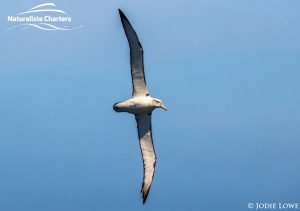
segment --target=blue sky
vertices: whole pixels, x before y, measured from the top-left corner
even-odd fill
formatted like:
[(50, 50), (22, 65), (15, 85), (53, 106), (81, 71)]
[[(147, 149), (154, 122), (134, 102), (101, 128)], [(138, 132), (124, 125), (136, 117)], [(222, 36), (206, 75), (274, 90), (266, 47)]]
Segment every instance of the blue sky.
[[(260, 0), (142, 1), (53, 1), (58, 7), (72, 15), (74, 25), (83, 25), (80, 30), (47, 32), (32, 28), (6, 31), (11, 24), (7, 22), (7, 16), (26, 10), (45, 1), (3, 1), (0, 8), (1, 47), (0, 52), (0, 211), (42, 211), (151, 210), (179, 210), (234, 211), (247, 210), (248, 202), (299, 202), (300, 170), (300, 130), (299, 126), (300, 116), (300, 71), (300, 27), (300, 2), (296, 0)], [(145, 67), (147, 82), (151, 95), (163, 100), (170, 111), (156, 110), (153, 115), (153, 135), (158, 159), (154, 182), (146, 206), (142, 205), (140, 190), (143, 172), (134, 117), (128, 114), (117, 114), (111, 109), (114, 103), (131, 97), (131, 85), (128, 44), (118, 14), (117, 8), (122, 9), (135, 28), (144, 49)]]

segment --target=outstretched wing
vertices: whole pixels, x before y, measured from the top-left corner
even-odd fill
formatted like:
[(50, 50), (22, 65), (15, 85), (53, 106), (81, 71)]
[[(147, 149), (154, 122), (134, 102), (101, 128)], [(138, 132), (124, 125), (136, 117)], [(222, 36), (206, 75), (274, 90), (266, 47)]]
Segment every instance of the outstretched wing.
[(143, 202), (144, 204), (146, 200), (153, 180), (155, 170), (156, 158), (155, 152), (152, 139), (151, 122), (151, 114), (141, 114), (139, 115), (135, 115), (135, 116), (137, 123), (138, 133), (140, 142), (140, 146), (142, 154), (144, 167), (144, 174), (142, 188), (141, 190), (143, 198)]
[(132, 78), (133, 91), (132, 93), (133, 97), (144, 96), (150, 95), (149, 94), (146, 83), (144, 72), (143, 54), (143, 50), (136, 33), (128, 20), (121, 10), (119, 9), (120, 18), (129, 43), (130, 51), (131, 74)]

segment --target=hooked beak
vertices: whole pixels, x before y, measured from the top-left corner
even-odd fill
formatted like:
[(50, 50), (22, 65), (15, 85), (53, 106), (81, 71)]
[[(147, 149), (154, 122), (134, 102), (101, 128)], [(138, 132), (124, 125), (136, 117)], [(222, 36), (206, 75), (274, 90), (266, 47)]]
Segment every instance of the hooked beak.
[(167, 107), (162, 103), (161, 104), (161, 108), (166, 111), (168, 111)]

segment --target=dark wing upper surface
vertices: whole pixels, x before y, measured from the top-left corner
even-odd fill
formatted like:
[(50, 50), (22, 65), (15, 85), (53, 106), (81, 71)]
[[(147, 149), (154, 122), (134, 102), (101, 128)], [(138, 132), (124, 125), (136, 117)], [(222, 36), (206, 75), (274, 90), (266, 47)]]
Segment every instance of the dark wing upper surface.
[(121, 10), (119, 9), (120, 18), (129, 43), (130, 51), (131, 74), (132, 78), (133, 91), (132, 93), (133, 97), (144, 96), (150, 95), (149, 94), (148, 89), (146, 83), (144, 72), (143, 54), (143, 50), (136, 33), (128, 20)]
[(142, 114), (138, 115), (135, 115), (135, 116), (137, 123), (138, 132), (140, 144), (140, 146), (142, 154), (144, 167), (144, 175), (141, 193), (142, 191), (143, 201), (144, 204), (146, 200), (153, 180), (155, 170), (156, 158), (155, 152), (152, 139), (151, 122), (151, 114)]

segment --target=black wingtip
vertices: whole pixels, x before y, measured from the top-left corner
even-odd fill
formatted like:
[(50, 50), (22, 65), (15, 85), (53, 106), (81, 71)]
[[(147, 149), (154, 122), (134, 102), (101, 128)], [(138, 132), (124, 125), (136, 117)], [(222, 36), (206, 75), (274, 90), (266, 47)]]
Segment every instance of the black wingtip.
[(122, 11), (121, 9), (118, 9), (120, 17), (122, 18), (126, 18), (126, 17)]
[(143, 205), (144, 205), (147, 199), (148, 193), (147, 191), (146, 195), (143, 195)]
[(150, 190), (150, 187), (149, 189), (144, 192), (145, 191), (142, 191), (143, 203), (144, 205), (146, 201)]

